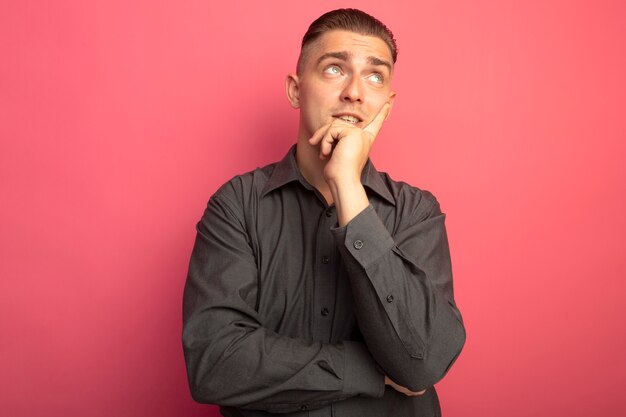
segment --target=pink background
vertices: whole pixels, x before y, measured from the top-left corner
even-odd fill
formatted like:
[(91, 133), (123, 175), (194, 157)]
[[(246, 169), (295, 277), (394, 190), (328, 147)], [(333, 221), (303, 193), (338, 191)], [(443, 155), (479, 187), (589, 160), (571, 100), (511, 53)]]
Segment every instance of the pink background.
[[(297, 2), (121, 1), (0, 1), (0, 415), (5, 416), (216, 416), (215, 408), (194, 403), (188, 392), (180, 340), (182, 291), (197, 222), (211, 193), (234, 175), (281, 158), (295, 138), (297, 115), (284, 98), (283, 76), (294, 68), (300, 39), (309, 22), (326, 10), (357, 3), (322, 1)], [(465, 318), (469, 340), (456, 366), (439, 386), (445, 416), (619, 416), (626, 410), (626, 342), (624, 298), (626, 291), (626, 7), (622, 1), (371, 1), (358, 2), (358, 6), (383, 20), (396, 32), (400, 49), (395, 85), (398, 95), (394, 110), (375, 147), (372, 157), (379, 169), (435, 193), (447, 213), (458, 301)]]

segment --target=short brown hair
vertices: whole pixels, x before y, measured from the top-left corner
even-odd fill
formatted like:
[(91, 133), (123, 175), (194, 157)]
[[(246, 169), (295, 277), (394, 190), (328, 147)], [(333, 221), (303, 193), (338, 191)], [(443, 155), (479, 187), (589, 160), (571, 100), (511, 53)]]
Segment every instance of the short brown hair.
[(323, 34), (329, 31), (336, 30), (344, 30), (368, 36), (374, 36), (383, 40), (389, 47), (394, 64), (396, 62), (398, 53), (397, 48), (396, 41), (390, 29), (380, 21), (372, 16), (358, 9), (347, 8), (345, 9), (339, 9), (328, 12), (316, 19), (309, 27), (302, 40), (300, 55), (298, 61), (297, 68), (297, 72), (301, 74), (303, 63), (303, 57), (306, 46), (313, 42)]

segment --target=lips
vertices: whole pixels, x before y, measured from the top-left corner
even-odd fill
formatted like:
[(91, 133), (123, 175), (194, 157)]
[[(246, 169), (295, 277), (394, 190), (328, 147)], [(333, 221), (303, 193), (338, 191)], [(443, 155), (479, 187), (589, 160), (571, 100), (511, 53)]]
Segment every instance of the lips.
[(361, 122), (362, 122), (362, 118), (354, 114), (350, 113), (340, 113), (342, 114), (337, 114), (332, 117), (337, 118), (346, 122), (353, 124), (357, 124)]

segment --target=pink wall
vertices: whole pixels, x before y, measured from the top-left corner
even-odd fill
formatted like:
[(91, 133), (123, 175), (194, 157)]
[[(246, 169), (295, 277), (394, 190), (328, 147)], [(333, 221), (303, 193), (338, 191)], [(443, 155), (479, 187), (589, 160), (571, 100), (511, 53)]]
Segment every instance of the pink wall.
[[(297, 114), (288, 105), (283, 92), (283, 76), (294, 68), (300, 36), (314, 17), (347, 2), (272, 2), (146, 1), (1, 1), (0, 7), (0, 415), (4, 416), (216, 416), (215, 409), (193, 403), (187, 390), (181, 346), (181, 297), (195, 226), (211, 193), (231, 176), (282, 157), (295, 136)], [(464, 353), (440, 387), (444, 416), (619, 416), (626, 407), (626, 342), (624, 296), (626, 289), (626, 75), (626, 7), (622, 1), (418, 1), (359, 1), (359, 5), (393, 27), (400, 44), (396, 105), (372, 155), (378, 168), (436, 193), (448, 215), (458, 301), (466, 320), (468, 340)]]

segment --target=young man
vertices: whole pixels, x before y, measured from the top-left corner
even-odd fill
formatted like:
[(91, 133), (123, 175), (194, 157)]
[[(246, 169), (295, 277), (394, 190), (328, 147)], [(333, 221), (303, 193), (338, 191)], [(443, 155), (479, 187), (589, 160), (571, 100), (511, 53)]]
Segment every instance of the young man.
[(390, 416), (433, 416), (441, 414), (434, 384), (443, 377), (460, 352), (466, 336), (453, 296), (451, 268), (443, 215), (435, 198), (428, 192), (392, 180), (388, 175), (378, 172), (368, 159), (369, 151), (392, 107), (395, 94), (390, 86), (397, 54), (392, 33), (378, 20), (358, 10), (344, 9), (327, 13), (314, 22), (305, 35), (296, 73), (287, 76), (286, 89), (290, 104), (300, 111), (298, 141), (282, 161), (234, 178), (213, 195), (199, 224), (185, 289), (183, 342), (191, 392), (196, 401), (219, 404), (224, 416), (268, 416), (279, 413), (290, 416)]

